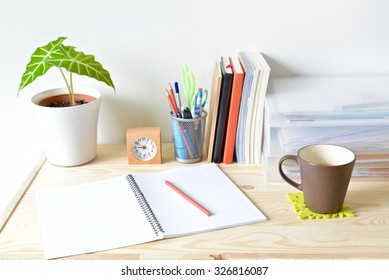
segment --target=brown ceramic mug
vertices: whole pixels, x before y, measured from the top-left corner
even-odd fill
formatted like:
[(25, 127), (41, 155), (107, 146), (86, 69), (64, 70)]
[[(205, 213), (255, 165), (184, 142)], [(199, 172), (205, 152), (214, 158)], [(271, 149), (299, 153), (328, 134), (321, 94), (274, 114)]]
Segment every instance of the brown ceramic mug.
[[(286, 155), (281, 158), (278, 166), (279, 172), (283, 179), (288, 183), (299, 190), (303, 191), (306, 205), (311, 211), (318, 213), (335, 213), (341, 210), (351, 177), (356, 157), (352, 151), (346, 148), (337, 145), (317, 144), (307, 146), (300, 149), (296, 155)], [(301, 177), (301, 183), (298, 183), (288, 177), (283, 170), (283, 164), (285, 160), (292, 160), (298, 163)]]

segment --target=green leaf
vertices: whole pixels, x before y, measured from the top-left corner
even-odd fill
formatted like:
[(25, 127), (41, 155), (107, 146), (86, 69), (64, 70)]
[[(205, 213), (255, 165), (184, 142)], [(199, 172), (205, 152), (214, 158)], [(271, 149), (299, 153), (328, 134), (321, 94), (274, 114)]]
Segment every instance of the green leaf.
[(45, 61), (48, 59), (55, 58), (63, 56), (62, 51), (58, 48), (67, 37), (60, 37), (53, 41), (44, 46), (37, 48), (33, 54), (32, 54), (30, 62), (27, 65), (20, 84), (19, 86), (18, 93), (19, 94), (21, 90), (34, 81), (38, 77), (43, 75), (53, 66)]
[(101, 63), (96, 61), (94, 56), (80, 52), (76, 51), (75, 47), (69, 46), (64, 46), (62, 43), (59, 47), (63, 55), (62, 56), (47, 58), (45, 61), (50, 64), (59, 67), (63, 68), (72, 73), (80, 75), (84, 75), (97, 80), (103, 82), (115, 90), (115, 87), (111, 78), (108, 70), (104, 69)]

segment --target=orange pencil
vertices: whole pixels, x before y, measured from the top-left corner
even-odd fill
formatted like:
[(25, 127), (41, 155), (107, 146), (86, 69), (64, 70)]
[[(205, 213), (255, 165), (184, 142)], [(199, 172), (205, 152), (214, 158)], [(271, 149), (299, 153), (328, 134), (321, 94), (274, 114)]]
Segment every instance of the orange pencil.
[(170, 86), (169, 93), (170, 97), (172, 101), (173, 106), (177, 109), (178, 112), (182, 109), (178, 107), (177, 104), (174, 93), (174, 91), (170, 83), (169, 84), (169, 88)]
[(177, 193), (188, 201), (193, 205), (196, 207), (206, 215), (209, 216), (211, 215), (209, 211), (208, 211), (203, 207), (187, 195), (184, 193), (171, 183), (168, 181), (166, 180), (163, 182)]
[(177, 107), (174, 104), (168, 91), (166, 89), (166, 95), (171, 109), (175, 117), (179, 116), (178, 115)]
[[(183, 139), (190, 158), (194, 158), (194, 157), (188, 142), (182, 129), (180, 122), (177, 121), (177, 125), (178, 125)], [(178, 117), (178, 113), (177, 109), (174, 105), (170, 95), (169, 94), (169, 93), (166, 89), (166, 95), (171, 109), (173, 113), (174, 117)]]

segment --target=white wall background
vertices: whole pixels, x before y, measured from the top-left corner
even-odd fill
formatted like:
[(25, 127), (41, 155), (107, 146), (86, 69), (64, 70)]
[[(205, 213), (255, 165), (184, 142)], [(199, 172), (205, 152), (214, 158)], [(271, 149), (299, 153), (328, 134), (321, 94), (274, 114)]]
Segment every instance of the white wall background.
[[(39, 133), (34, 131), (34, 123), (27, 103), (34, 93), (49, 88), (64, 85), (60, 76), (55, 68), (22, 91), (20, 98), (16, 97), (19, 82), (34, 49), (60, 36), (67, 36), (67, 44), (77, 46), (79, 50), (93, 54), (110, 71), (118, 92), (114, 94), (112, 89), (99, 82), (76, 76), (75, 83), (99, 88), (103, 93), (103, 101), (101, 109), (99, 128), (99, 143), (120, 143), (125, 141), (125, 128), (133, 126), (161, 126), (163, 141), (171, 141), (171, 131), (168, 113), (168, 107), (164, 91), (168, 83), (180, 80), (180, 68), (185, 62), (192, 69), (199, 85), (210, 88), (214, 62), (222, 55), (232, 56), (243, 50), (260, 50), (265, 54), (272, 69), (272, 75), (301, 74), (389, 73), (389, 1), (381, 0), (238, 0), (195, 0), (191, 1), (175, 0), (69, 0), (65, 1), (45, 0), (0, 0), (0, 77), (1, 81), (0, 138), (0, 177), (5, 177), (6, 167), (17, 166), (27, 161), (39, 145)], [(15, 155), (11, 162), (9, 155)]]

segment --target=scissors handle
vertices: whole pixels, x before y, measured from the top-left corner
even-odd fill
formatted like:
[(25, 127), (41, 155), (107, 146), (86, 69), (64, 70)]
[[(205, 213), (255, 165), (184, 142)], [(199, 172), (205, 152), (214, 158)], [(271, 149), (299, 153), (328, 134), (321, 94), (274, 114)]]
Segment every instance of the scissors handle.
[(187, 65), (185, 63), (182, 67), (181, 72), (184, 88), (184, 92), (187, 98), (188, 98), (189, 88), (189, 79), (188, 72), (189, 70)]
[(195, 79), (193, 73), (191, 72), (186, 64), (184, 64), (181, 70), (183, 82), (184, 84), (184, 92), (187, 99), (189, 109), (193, 109), (191, 107), (191, 102), (195, 93)]
[(204, 97), (202, 88), (199, 88), (197, 93), (193, 96), (191, 106), (192, 104), (192, 111), (191, 109), (192, 115), (192, 117), (195, 118), (200, 117), (202, 112), (203, 106), (203, 99)]
[(204, 89), (204, 92), (201, 106), (204, 107), (207, 101), (208, 95), (208, 90), (206, 89)]

